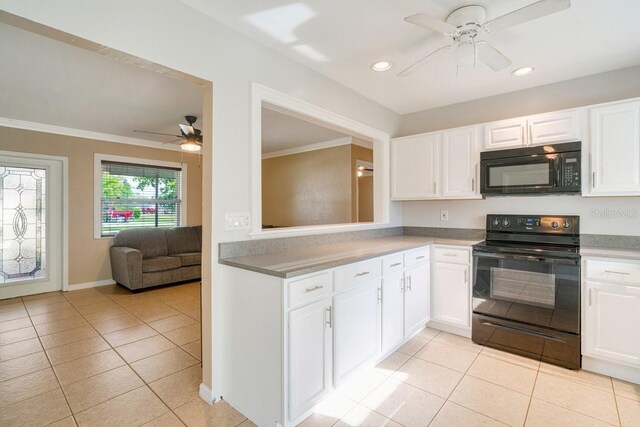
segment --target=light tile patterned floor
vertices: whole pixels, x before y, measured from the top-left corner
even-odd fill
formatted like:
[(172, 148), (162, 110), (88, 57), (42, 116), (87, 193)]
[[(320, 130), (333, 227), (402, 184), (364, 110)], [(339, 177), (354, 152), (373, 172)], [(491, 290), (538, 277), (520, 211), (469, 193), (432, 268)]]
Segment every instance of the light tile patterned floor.
[(134, 293), (116, 285), (65, 293), (57, 292), (0, 301), (0, 426), (154, 426), (234, 426), (242, 424), (247, 419), (224, 402), (211, 406), (197, 397), (201, 378), (200, 355), (200, 283), (192, 283)]
[[(54, 293), (0, 301), (0, 425), (5, 426), (104, 426), (254, 426), (251, 422), (225, 402), (209, 406), (197, 396), (200, 380), (199, 283), (156, 289), (134, 294), (121, 287), (111, 286), (68, 293)], [(583, 371), (575, 372), (476, 345), (468, 339), (427, 328), (376, 367), (359, 374), (319, 407), (316, 413), (303, 422), (302, 426), (563, 426), (640, 426), (640, 386)]]

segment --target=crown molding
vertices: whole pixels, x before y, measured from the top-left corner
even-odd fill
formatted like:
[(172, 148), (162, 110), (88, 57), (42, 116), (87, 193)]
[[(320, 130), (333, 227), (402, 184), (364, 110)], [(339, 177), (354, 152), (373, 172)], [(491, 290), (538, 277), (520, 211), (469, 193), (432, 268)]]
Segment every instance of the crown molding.
[(373, 143), (366, 141), (361, 141), (350, 137), (345, 137), (322, 142), (280, 150), (262, 154), (262, 159), (266, 159), (302, 153), (346, 145), (356, 145), (371, 149), (373, 149)]
[(83, 130), (46, 124), (40, 123), (0, 117), (0, 126), (34, 131), (81, 138), (117, 143), (140, 146), (150, 148), (174, 151), (181, 151), (180, 146), (163, 146), (160, 142), (109, 134)]

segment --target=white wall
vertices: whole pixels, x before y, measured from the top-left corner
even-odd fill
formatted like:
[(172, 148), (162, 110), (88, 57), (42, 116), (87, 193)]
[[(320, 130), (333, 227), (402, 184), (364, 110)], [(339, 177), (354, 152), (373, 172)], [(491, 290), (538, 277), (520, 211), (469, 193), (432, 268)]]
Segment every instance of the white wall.
[[(408, 135), (503, 119), (636, 97), (640, 97), (640, 66), (638, 66), (487, 98), (415, 113), (403, 116), (399, 135)], [(581, 215), (581, 232), (591, 234), (640, 235), (640, 197), (618, 197), (596, 198), (565, 196), (544, 196), (540, 197), (497, 197), (474, 201), (427, 201), (403, 202), (403, 226), (414, 226), (469, 228), (485, 228), (485, 215), (489, 213), (522, 214), (552, 214)], [(450, 221), (439, 221), (440, 210), (449, 210)]]
[[(246, 231), (224, 231), (224, 212), (250, 211), (250, 91), (252, 82), (259, 83), (391, 134), (396, 133), (399, 122), (398, 115), (372, 101), (230, 29), (176, 0), (47, 0), (0, 0), (0, 9), (10, 13), (139, 57), (213, 82), (213, 174), (210, 182), (203, 182), (203, 188), (212, 188), (212, 206), (205, 204), (202, 215), (212, 215), (212, 260), (211, 283), (204, 282), (203, 319), (208, 320), (207, 311), (213, 313), (213, 344), (208, 336), (203, 336), (204, 383), (214, 388), (214, 394), (220, 393), (221, 364), (220, 345), (215, 343), (221, 335), (221, 325), (215, 320), (222, 310), (218, 296), (224, 277), (217, 262), (217, 242), (243, 240), (249, 237)], [(396, 204), (391, 210), (392, 222), (401, 222), (401, 206)], [(205, 170), (202, 177), (206, 179), (210, 176)], [(214, 351), (213, 362), (209, 356)], [(209, 156), (210, 150), (203, 150)]]

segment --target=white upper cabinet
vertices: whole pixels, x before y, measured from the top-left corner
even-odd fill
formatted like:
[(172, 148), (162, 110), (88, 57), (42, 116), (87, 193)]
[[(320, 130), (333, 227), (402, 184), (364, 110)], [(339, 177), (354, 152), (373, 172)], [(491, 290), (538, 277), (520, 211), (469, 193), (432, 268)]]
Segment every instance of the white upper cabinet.
[(591, 172), (590, 195), (640, 195), (640, 101), (635, 101), (590, 108)]
[(528, 144), (535, 145), (567, 142), (579, 140), (579, 114), (577, 110), (570, 110), (538, 115), (527, 118), (528, 132)]
[(391, 178), (392, 198), (403, 200), (437, 198), (437, 187), (436, 183), (439, 134), (422, 134), (413, 136), (396, 139), (391, 142)]
[(478, 185), (479, 152), (478, 139), (478, 127), (470, 127), (466, 128), (458, 129), (442, 132), (441, 157), (441, 177), (442, 187), (440, 195), (444, 198), (454, 198), (458, 199), (469, 198), (479, 198)]
[(484, 149), (489, 150), (520, 147), (526, 145), (526, 119), (522, 118), (513, 119), (490, 123), (484, 126)]
[(567, 142), (580, 140), (579, 110), (567, 110), (506, 120), (489, 123), (484, 126), (484, 150), (515, 148), (524, 146)]

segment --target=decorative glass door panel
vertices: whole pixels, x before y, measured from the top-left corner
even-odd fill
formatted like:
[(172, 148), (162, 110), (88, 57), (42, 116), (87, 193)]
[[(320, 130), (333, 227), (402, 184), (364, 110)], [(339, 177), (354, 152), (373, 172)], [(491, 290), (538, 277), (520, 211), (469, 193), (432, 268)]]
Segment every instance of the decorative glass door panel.
[(0, 221), (2, 226), (0, 230), (0, 284), (5, 283), (47, 278), (46, 247), (47, 249), (46, 224), (46, 169), (4, 166), (0, 165)]

